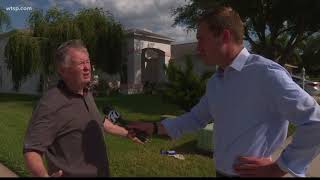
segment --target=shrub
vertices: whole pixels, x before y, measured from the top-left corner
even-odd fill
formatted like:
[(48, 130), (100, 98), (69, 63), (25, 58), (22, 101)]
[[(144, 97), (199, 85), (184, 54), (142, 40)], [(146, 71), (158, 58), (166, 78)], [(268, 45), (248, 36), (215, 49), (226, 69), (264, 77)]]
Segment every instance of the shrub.
[(176, 104), (181, 108), (186, 111), (190, 111), (191, 108), (198, 103), (201, 97), (204, 93), (206, 88), (206, 83), (209, 78), (214, 72), (207, 72), (203, 73), (200, 77), (193, 72), (193, 66), (190, 55), (186, 57), (186, 58), (184, 71), (176, 65), (174, 65), (171, 60), (167, 68), (165, 66), (165, 70), (168, 81), (160, 91), (160, 93), (164, 100), (170, 103)]
[(96, 92), (98, 96), (106, 96), (109, 88), (107, 80), (101, 79), (100, 78), (99, 82), (95, 87), (95, 92)]
[(146, 81), (144, 84), (143, 89), (143, 93), (146, 94), (155, 94), (156, 90), (156, 84), (157, 83), (153, 82)]

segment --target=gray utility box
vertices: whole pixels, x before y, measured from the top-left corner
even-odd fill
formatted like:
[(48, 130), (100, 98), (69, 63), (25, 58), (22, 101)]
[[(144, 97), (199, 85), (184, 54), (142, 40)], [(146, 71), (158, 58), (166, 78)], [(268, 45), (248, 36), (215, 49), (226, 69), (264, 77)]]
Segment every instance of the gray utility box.
[(211, 123), (206, 126), (206, 127), (202, 129), (198, 132), (197, 141), (197, 148), (203, 151), (212, 152), (213, 152), (213, 144), (214, 146), (213, 139), (213, 129), (214, 125), (215, 124)]

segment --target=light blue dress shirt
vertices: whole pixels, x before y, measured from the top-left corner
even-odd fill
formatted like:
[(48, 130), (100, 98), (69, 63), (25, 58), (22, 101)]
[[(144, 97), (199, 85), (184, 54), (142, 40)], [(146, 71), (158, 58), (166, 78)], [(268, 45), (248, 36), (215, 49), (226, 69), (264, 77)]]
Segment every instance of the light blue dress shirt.
[(169, 135), (173, 138), (178, 138), (184, 133), (191, 132), (199, 129), (205, 127), (208, 122), (214, 121), (214, 156), (216, 169), (221, 172), (230, 175), (237, 175), (233, 170), (233, 166), (238, 156), (270, 157), (273, 152), (281, 145), (283, 144), (286, 138), (289, 121), (297, 127), (292, 143), (288, 145), (276, 161), (280, 168), (295, 176), (304, 177), (308, 165), (319, 152), (320, 148), (320, 108), (316, 101), (293, 81), (289, 73), (280, 65), (259, 55), (251, 54), (244, 48), (224, 71), (218, 71), (208, 80), (206, 92), (197, 105), (192, 108), (190, 112), (184, 114), (174, 119), (166, 119), (162, 121)]

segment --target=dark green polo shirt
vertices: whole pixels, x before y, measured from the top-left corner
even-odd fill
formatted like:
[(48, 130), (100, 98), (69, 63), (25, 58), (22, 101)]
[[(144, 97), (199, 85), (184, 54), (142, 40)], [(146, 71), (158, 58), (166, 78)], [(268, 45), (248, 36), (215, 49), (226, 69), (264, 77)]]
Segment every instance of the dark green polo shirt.
[(60, 169), (64, 172), (63, 176), (109, 176), (108, 160), (105, 142), (104, 143), (103, 119), (100, 115), (97, 108), (91, 93), (89, 92), (84, 95), (75, 94), (68, 90), (61, 80), (57, 86), (51, 89), (42, 97), (33, 113), (29, 123), (24, 142), (24, 152), (31, 151), (43, 152), (47, 159), (49, 176)]

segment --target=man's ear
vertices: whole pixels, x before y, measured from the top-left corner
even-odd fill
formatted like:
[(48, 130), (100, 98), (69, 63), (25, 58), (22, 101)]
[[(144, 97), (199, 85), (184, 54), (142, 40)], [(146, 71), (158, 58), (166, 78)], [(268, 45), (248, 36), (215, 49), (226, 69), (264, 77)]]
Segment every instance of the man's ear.
[(220, 38), (222, 38), (222, 42), (224, 43), (228, 43), (228, 42), (232, 41), (231, 31), (227, 29), (224, 29), (222, 33), (222, 37)]
[(60, 76), (63, 77), (65, 70), (65, 68), (60, 65), (58, 66), (57, 67), (57, 71)]

